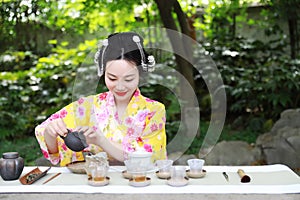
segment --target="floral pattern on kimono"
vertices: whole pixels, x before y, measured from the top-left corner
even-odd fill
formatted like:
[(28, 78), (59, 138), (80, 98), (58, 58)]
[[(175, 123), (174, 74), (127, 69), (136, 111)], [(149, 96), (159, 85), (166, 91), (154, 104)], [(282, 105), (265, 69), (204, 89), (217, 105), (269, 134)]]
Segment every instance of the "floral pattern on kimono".
[[(57, 137), (58, 149), (58, 153), (52, 154), (49, 153), (45, 142), (44, 134), (45, 126), (51, 121), (57, 118), (63, 119), (68, 129), (72, 130), (78, 126), (87, 126), (91, 127), (95, 130), (99, 129), (105, 136), (108, 140), (122, 144), (125, 158), (127, 153), (136, 150), (137, 146), (138, 145), (142, 146), (145, 150), (152, 153), (152, 160), (165, 159), (167, 155), (166, 148), (166, 141), (165, 124), (166, 120), (165, 113), (165, 108), (162, 103), (150, 99), (141, 95), (139, 89), (137, 89), (130, 101), (123, 116), (118, 116), (113, 95), (110, 91), (94, 95), (80, 98), (76, 101), (71, 103), (52, 115), (45, 121), (36, 127), (35, 132), (36, 137), (44, 157), (50, 161), (53, 165), (60, 163), (61, 167), (71, 162), (84, 160), (82, 152), (74, 152), (67, 147), (62, 138)], [(85, 150), (95, 153), (102, 151), (100, 147), (91, 143)]]

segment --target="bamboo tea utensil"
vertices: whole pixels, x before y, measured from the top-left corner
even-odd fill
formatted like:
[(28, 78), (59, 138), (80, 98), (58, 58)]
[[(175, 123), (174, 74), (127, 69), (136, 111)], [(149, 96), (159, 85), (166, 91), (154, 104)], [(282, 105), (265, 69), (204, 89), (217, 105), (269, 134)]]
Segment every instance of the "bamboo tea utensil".
[(19, 179), (20, 182), (25, 185), (29, 185), (33, 183), (46, 175), (47, 173), (51, 168), (52, 167), (50, 167), (43, 172), (37, 167), (35, 168), (20, 178)]
[(61, 174), (60, 172), (56, 174), (51, 177), (44, 182), (42, 183), (45, 184), (52, 180)]
[(222, 172), (222, 173), (225, 178), (227, 182), (229, 182), (229, 178), (227, 173), (226, 172)]
[(241, 179), (242, 184), (243, 183), (247, 183), (250, 182), (251, 178), (246, 174), (245, 173), (242, 169), (238, 169), (237, 173), (238, 173)]

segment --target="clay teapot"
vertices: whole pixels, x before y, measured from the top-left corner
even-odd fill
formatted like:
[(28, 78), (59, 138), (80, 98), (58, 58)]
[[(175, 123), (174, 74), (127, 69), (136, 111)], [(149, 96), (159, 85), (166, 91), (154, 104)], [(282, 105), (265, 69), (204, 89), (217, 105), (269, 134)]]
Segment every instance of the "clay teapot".
[(86, 143), (86, 139), (82, 131), (76, 132), (78, 131), (71, 132), (73, 131), (68, 130), (68, 132), (67, 136), (63, 137), (62, 135), (61, 137), (64, 141), (67, 147), (72, 150), (77, 152), (81, 151), (87, 147), (88, 147), (88, 144)]

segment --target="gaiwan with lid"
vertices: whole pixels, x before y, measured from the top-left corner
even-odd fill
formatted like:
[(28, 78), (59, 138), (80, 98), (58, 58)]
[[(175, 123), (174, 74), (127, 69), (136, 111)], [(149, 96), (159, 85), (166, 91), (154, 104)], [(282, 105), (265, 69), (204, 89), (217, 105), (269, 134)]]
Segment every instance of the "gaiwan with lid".
[(5, 180), (17, 180), (20, 176), (24, 168), (24, 159), (21, 157), (20, 157), (18, 152), (7, 152), (2, 154), (2, 158), (0, 160), (0, 174), (4, 181)]
[(128, 160), (124, 160), (126, 161), (124, 162), (128, 172), (134, 173), (135, 172), (146, 172), (153, 169), (152, 156), (152, 149), (146, 148), (145, 149), (145, 145), (141, 138), (137, 138), (136, 141), (137, 141), (133, 152), (128, 152)]

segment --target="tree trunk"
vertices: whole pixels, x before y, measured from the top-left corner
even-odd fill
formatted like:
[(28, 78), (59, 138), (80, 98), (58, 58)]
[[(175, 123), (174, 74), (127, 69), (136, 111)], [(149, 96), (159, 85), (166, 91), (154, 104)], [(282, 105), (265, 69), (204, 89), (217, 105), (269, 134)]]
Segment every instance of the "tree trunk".
[[(193, 72), (192, 60), (193, 56), (192, 45), (189, 28), (185, 14), (182, 10), (180, 5), (177, 0), (155, 0), (164, 26), (167, 30), (167, 34), (169, 38), (174, 52), (176, 51), (175, 58), (179, 72), (182, 74), (189, 83), (194, 90), (195, 87)], [(196, 102), (190, 101), (195, 98), (190, 97), (191, 94), (188, 94), (186, 88), (181, 88), (181, 95), (180, 99), (184, 101), (186, 106), (191, 107), (195, 106)], [(178, 19), (181, 30), (181, 32), (179, 32), (174, 19), (172, 16), (172, 13), (173, 9), (176, 14)]]
[(297, 36), (297, 20), (295, 19), (289, 19), (288, 22), (289, 27), (290, 41), (291, 57), (293, 59), (295, 59), (297, 55), (296, 53), (297, 39), (296, 40)]

